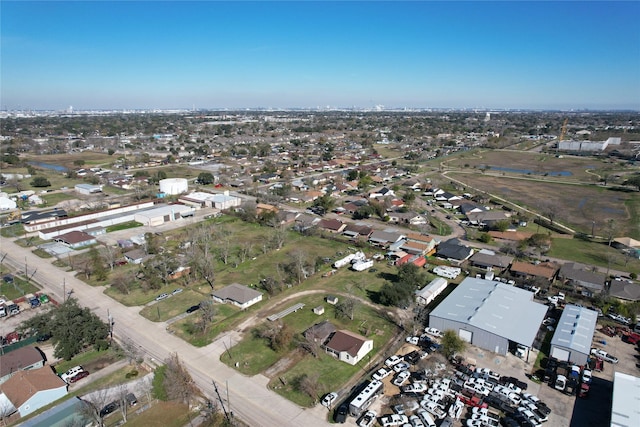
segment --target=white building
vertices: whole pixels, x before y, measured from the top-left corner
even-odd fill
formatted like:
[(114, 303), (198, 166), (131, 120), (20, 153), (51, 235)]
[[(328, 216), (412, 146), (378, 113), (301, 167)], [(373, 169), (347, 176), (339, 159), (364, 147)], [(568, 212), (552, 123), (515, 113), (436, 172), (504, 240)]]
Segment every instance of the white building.
[(85, 195), (89, 195), (99, 193), (103, 192), (102, 191), (102, 185), (95, 185), (83, 183), (79, 184), (78, 184), (74, 186), (75, 191), (81, 194)]
[(415, 292), (416, 297), (416, 301), (418, 304), (427, 305), (431, 303), (436, 297), (446, 289), (448, 282), (444, 278), (438, 277), (440, 278), (436, 278), (423, 288)]
[(262, 300), (262, 293), (243, 285), (235, 283), (215, 291), (212, 294), (213, 300), (220, 303), (230, 303), (239, 307), (245, 309), (257, 303)]
[(188, 191), (188, 183), (187, 179), (181, 178), (168, 178), (159, 181), (160, 191), (169, 195), (178, 195), (184, 193)]

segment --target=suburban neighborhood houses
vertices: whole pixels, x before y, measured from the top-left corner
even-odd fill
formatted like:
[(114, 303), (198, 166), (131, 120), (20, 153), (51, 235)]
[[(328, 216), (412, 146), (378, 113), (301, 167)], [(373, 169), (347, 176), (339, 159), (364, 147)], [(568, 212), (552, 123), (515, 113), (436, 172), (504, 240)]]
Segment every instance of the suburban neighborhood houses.
[[(241, 421), (247, 425), (326, 425), (333, 422), (355, 425), (541, 425), (583, 425), (580, 417), (591, 417), (600, 425), (611, 424), (621, 396), (614, 391), (638, 380), (640, 289), (639, 168), (640, 131), (637, 114), (610, 115), (543, 113), (475, 112), (203, 112), (128, 115), (126, 128), (119, 114), (40, 115), (3, 118), (1, 207), (1, 257), (0, 328), (0, 420), (15, 424), (51, 414), (39, 410), (53, 403), (70, 418), (107, 425), (142, 423), (157, 415), (203, 426)], [(96, 315), (97, 322), (80, 341), (77, 324), (55, 317), (67, 312)], [(568, 144), (586, 128), (605, 145)], [(48, 179), (50, 187), (33, 186), (33, 175)], [(570, 132), (558, 135), (567, 118), (574, 122)], [(75, 132), (59, 128), (73, 118)], [(153, 387), (143, 378), (156, 378)]]

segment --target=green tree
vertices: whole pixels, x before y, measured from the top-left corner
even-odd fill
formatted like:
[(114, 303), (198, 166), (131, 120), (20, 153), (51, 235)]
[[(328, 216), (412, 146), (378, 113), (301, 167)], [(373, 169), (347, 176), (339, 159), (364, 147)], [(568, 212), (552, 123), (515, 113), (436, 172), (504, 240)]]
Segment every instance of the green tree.
[(198, 175), (197, 179), (200, 184), (205, 185), (211, 184), (214, 183), (214, 177), (211, 173), (207, 172), (203, 172)]
[(47, 187), (51, 186), (51, 185), (50, 181), (46, 178), (41, 176), (37, 176), (31, 181), (30, 185), (34, 187)]
[(634, 175), (627, 179), (626, 183), (628, 184), (626, 185), (631, 185), (637, 188), (638, 191), (640, 191), (640, 174), (636, 174), (638, 175)]
[(466, 342), (459, 337), (455, 331), (451, 330), (446, 330), (443, 334), (441, 341), (443, 355), (448, 359), (458, 353), (462, 352), (466, 347)]
[(40, 335), (51, 335), (54, 345), (54, 356), (69, 360), (89, 346), (101, 346), (108, 335), (109, 329), (108, 325), (104, 322), (88, 308), (81, 308), (74, 298), (70, 298), (56, 308), (40, 314), (22, 323), (20, 329), (24, 331), (36, 331)]

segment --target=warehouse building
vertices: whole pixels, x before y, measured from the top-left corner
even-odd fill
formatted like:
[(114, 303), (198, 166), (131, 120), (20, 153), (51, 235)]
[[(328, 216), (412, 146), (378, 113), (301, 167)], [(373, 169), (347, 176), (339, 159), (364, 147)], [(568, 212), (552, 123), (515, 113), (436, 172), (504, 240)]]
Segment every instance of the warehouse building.
[(464, 340), (476, 346), (505, 356), (512, 343), (532, 347), (534, 341), (542, 321), (546, 315), (547, 307), (533, 301), (534, 293), (502, 283), (478, 278), (466, 277), (451, 294), (430, 313), (429, 325), (442, 331), (453, 330)]
[(598, 316), (596, 311), (574, 305), (567, 304), (564, 309), (556, 328), (555, 332), (551, 341), (551, 356), (561, 361), (569, 361), (578, 365), (585, 365), (589, 356)]

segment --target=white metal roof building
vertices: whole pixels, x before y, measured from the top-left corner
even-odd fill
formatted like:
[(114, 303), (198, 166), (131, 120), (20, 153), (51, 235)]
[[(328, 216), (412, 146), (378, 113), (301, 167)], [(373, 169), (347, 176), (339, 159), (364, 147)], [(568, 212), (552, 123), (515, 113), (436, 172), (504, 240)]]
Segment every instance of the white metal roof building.
[(531, 347), (547, 311), (546, 306), (533, 301), (533, 293), (507, 284), (478, 278), (466, 277), (451, 294), (430, 313), (429, 325), (442, 331), (453, 330), (464, 340), (484, 349), (503, 355), (509, 351), (509, 341)]
[(596, 326), (598, 314), (596, 311), (574, 305), (567, 304), (564, 309), (556, 328), (555, 332), (551, 341), (551, 356), (556, 358), (561, 361), (570, 361), (578, 365), (585, 365), (589, 356), (593, 337)]
[(631, 427), (640, 425), (640, 405), (637, 403), (640, 402), (640, 378), (627, 374), (616, 372), (614, 377), (613, 386), (613, 394), (611, 414), (611, 427)]
[(193, 215), (194, 209), (191, 207), (179, 204), (175, 204), (171, 205), (156, 205), (156, 207), (142, 211), (135, 212), (134, 220), (146, 226), (155, 226), (180, 219), (179, 218)]
[(418, 304), (428, 305), (430, 303), (441, 293), (447, 288), (448, 282), (444, 278), (438, 277), (433, 280), (427, 285), (423, 288), (415, 292), (416, 300)]

